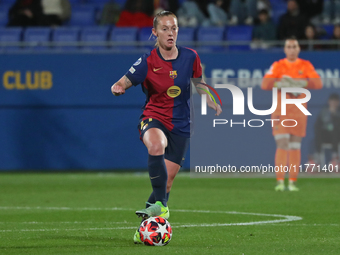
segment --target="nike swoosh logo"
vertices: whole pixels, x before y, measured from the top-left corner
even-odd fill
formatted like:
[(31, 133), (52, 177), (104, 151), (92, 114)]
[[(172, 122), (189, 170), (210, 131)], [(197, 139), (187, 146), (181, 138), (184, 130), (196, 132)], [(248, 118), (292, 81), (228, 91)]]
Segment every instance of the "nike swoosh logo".
[(160, 176), (151, 177), (150, 175), (150, 179), (154, 179), (160, 177)]
[(153, 71), (156, 72), (161, 69), (162, 69), (162, 67), (157, 69), (155, 68), (153, 68)]

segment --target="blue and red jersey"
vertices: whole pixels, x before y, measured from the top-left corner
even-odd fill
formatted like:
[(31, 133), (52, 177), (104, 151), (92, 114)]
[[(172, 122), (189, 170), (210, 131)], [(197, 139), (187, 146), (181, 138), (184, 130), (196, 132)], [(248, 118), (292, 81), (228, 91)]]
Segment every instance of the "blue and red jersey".
[(191, 88), (190, 83), (190, 78), (198, 78), (202, 77), (202, 69), (200, 59), (195, 50), (183, 47), (178, 47), (178, 58), (171, 60), (165, 60), (161, 55), (158, 48), (144, 55), (136, 61), (126, 74), (127, 77), (135, 86), (141, 83), (143, 91), (146, 95), (146, 101), (143, 107), (142, 119), (153, 118), (159, 120), (170, 131), (181, 136), (190, 137), (190, 92)]

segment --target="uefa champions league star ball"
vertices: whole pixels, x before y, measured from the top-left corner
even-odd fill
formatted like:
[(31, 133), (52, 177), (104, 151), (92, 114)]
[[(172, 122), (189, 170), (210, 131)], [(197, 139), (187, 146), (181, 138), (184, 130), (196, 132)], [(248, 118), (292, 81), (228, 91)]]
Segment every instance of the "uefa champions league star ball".
[(147, 219), (142, 222), (139, 228), (140, 237), (142, 242), (146, 245), (153, 246), (163, 246), (167, 245), (170, 241), (172, 237), (172, 229), (168, 221), (161, 217), (157, 216), (155, 217), (151, 217)]

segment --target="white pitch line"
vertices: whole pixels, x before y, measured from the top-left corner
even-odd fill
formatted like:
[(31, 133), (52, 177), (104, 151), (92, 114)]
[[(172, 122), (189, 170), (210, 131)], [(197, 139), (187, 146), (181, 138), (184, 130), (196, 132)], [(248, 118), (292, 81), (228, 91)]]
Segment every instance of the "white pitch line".
[[(245, 212), (227, 211), (196, 210), (187, 210), (175, 209), (171, 211), (194, 213), (210, 213), (228, 214), (249, 215), (284, 218), (282, 219), (262, 221), (245, 222), (237, 223), (214, 223), (210, 224), (206, 223), (200, 224), (187, 224), (183, 225), (173, 226), (173, 228), (192, 227), (212, 227), (235, 226), (241, 226), (265, 224), (270, 224), (288, 222), (302, 220), (302, 217), (296, 216), (274, 214), (252, 213)], [(0, 210), (11, 210), (15, 209), (20, 210), (59, 210), (82, 211), (125, 211), (123, 210), (130, 211), (134, 209), (112, 207), (114, 208), (86, 208), (56, 207), (11, 207), (1, 206)], [(37, 232), (50, 231), (84, 231), (103, 230), (134, 229), (137, 227), (115, 227), (111, 228), (93, 228), (61, 229), (30, 229), (0, 230), (0, 232), (14, 232), (18, 231), (25, 232), (33, 231)]]
[(319, 224), (313, 223), (315, 224), (311, 223), (312, 224), (304, 223), (306, 224), (302, 223), (298, 223), (294, 224), (287, 223), (285, 224), (274, 224), (272, 225), (283, 226), (333, 226), (337, 227), (340, 226), (340, 224), (335, 223), (323, 224)]
[[(0, 210), (16, 210), (14, 209), (21, 210), (60, 210), (81, 211), (134, 211), (134, 209), (128, 208), (120, 208), (116, 207), (108, 208), (90, 208), (86, 207), (82, 208), (60, 207), (26, 207), (14, 207), (0, 206)], [(207, 213), (212, 214), (210, 213), (227, 214), (249, 215), (261, 216), (272, 217), (284, 217), (282, 218), (291, 217), (296, 217), (295, 220), (300, 220), (303, 218), (296, 216), (291, 216), (276, 214), (253, 213), (249, 212), (226, 211), (221, 211), (201, 210), (197, 210), (177, 209), (173, 209), (170, 211), (189, 213)]]
[[(80, 208), (64, 207), (39, 207), (41, 206), (34, 207), (30, 207), (26, 206), (22, 207), (18, 207), (0, 206), (0, 210), (59, 210), (80, 211), (133, 211), (136, 209), (126, 208), (120, 208), (116, 207), (108, 208), (94, 208), (84, 207)], [(252, 215), (259, 216), (280, 217), (286, 217), (286, 215), (273, 214), (253, 213), (246, 212), (228, 211), (219, 211), (203, 210), (199, 210), (177, 209), (171, 209), (171, 211), (189, 213), (210, 213), (227, 214)]]
[[(194, 213), (213, 213), (226, 214), (230, 214), (247, 215), (263, 216), (276, 217), (287, 217), (286, 215), (272, 214), (254, 213), (245, 212), (229, 211), (219, 211), (201, 210), (192, 210), (172, 209), (171, 211), (183, 212)], [(290, 216), (293, 217), (298, 217), (296, 216)], [(299, 216), (298, 218), (300, 218)]]
[(0, 224), (43, 224), (63, 224), (132, 224), (132, 222), (126, 222), (128, 221), (120, 222), (94, 222), (82, 221), (84, 222), (78, 221), (60, 222), (40, 222), (33, 221), (29, 222), (0, 222)]

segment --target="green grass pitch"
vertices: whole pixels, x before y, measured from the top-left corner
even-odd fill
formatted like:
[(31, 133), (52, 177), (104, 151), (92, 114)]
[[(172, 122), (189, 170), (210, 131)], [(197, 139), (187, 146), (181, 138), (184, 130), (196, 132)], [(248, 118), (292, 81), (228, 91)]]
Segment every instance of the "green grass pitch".
[(299, 183), (300, 192), (274, 192), (275, 179), (269, 178), (248, 178), (192, 179), (186, 174), (180, 174), (176, 177), (170, 197), (169, 206), (171, 214), (169, 221), (173, 228), (173, 236), (171, 242), (166, 247), (151, 247), (133, 244), (132, 236), (140, 221), (133, 211), (142, 208), (152, 189), (147, 174), (126, 174), (98, 173), (76, 174), (0, 174), (0, 254), (64, 254), (163, 254), (257, 254), (261, 255), (274, 254), (340, 254), (340, 187), (338, 178), (300, 178)]

